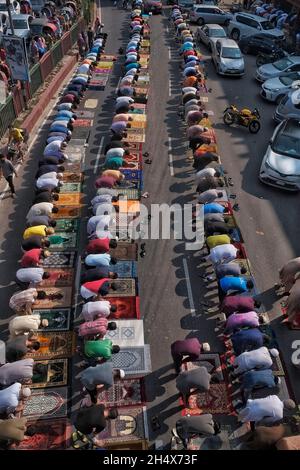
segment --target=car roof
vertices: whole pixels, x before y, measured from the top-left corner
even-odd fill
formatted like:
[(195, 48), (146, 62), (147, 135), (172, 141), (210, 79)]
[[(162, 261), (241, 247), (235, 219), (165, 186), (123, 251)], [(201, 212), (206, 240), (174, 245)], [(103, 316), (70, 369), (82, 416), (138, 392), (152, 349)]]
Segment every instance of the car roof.
[(241, 15), (250, 19), (253, 19), (259, 22), (263, 22), (268, 20), (267, 19), (260, 16), (248, 13), (240, 12), (242, 13), (236, 13), (235, 16), (240, 15)]
[(207, 24), (203, 25), (210, 29), (224, 29), (221, 25), (217, 24)]
[(221, 38), (216, 42), (221, 43), (222, 48), (223, 47), (225, 46), (239, 48), (238, 44), (232, 39), (226, 38)]
[(292, 61), (292, 62), (296, 64), (300, 63), (300, 56), (288, 56), (287, 58)]
[(217, 6), (219, 5), (201, 5), (195, 4), (194, 7), (201, 10), (201, 9), (205, 8), (206, 9), (217, 9), (215, 8), (221, 9)]

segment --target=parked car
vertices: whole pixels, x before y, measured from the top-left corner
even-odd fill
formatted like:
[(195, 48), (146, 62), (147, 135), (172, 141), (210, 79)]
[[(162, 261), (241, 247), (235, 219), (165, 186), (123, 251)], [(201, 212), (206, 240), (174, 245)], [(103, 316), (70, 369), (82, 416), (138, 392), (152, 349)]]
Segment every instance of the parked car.
[(277, 126), (270, 141), (262, 162), (259, 175), (259, 179), (264, 183), (272, 186), (290, 191), (300, 191), (300, 121), (297, 119), (287, 119)]
[(261, 33), (259, 34), (255, 34), (249, 37), (243, 36), (239, 41), (239, 46), (241, 50), (244, 54), (251, 54), (256, 55), (260, 53), (269, 54), (274, 54), (278, 49), (281, 45), (281, 40), (276, 40), (275, 37), (265, 33)]
[(273, 63), (262, 65), (257, 69), (255, 77), (257, 81), (262, 82), (266, 81), (266, 80), (284, 75), (288, 72), (295, 72), (300, 71), (300, 56), (290, 55)]
[(178, 0), (178, 5), (182, 12), (185, 13), (186, 13), (193, 9), (193, 8), (195, 4), (195, 0)]
[[(29, 15), (21, 14), (17, 14), (19, 15), (12, 15), (12, 19), (14, 30), (16, 36), (23, 37), (27, 40), (29, 40), (31, 35), (30, 28), (30, 23), (33, 19), (33, 16)], [(8, 27), (7, 34), (12, 34), (12, 30)]]
[(162, 5), (161, 1), (153, 0), (146, 0), (144, 3), (144, 12), (147, 13), (152, 12), (150, 13), (156, 14), (160, 14), (162, 11)]
[(236, 13), (233, 18), (230, 22), (228, 28), (228, 36), (237, 41), (244, 36), (252, 36), (258, 32), (265, 31), (270, 35), (283, 40), (285, 36), (281, 30), (274, 28), (272, 24), (268, 21), (262, 17), (254, 15), (247, 13)]
[(279, 103), (286, 94), (293, 89), (296, 89), (300, 87), (300, 72), (290, 72), (286, 74), (279, 77), (269, 79), (265, 81), (262, 85), (261, 93), (260, 93), (262, 97), (269, 101)]
[(286, 119), (291, 118), (300, 119), (300, 90), (291, 90), (288, 94), (284, 96), (277, 107), (273, 116), (275, 122), (280, 122)]
[(207, 6), (199, 5), (194, 5), (193, 9), (189, 13), (189, 18), (191, 22), (196, 23), (200, 26), (207, 24), (221, 24), (228, 25), (232, 17), (232, 14), (226, 12), (215, 6), (211, 5), (205, 5)]
[(218, 39), (227, 37), (226, 33), (222, 26), (221, 26), (217, 24), (213, 24), (209, 25), (206, 25), (198, 27), (196, 33), (195, 37), (198, 42), (202, 42), (204, 44), (211, 50), (212, 50), (212, 44), (216, 42)]
[[(10, 9), (12, 14), (20, 14), (20, 5), (18, 1), (16, 0), (11, 0), (10, 5)], [(0, 13), (5, 13), (8, 15), (6, 3), (6, 1), (1, 0), (0, 3)]]
[(30, 25), (30, 29), (32, 36), (39, 36), (47, 34), (50, 34), (54, 39), (57, 28), (53, 23), (49, 22), (48, 18), (43, 17), (45, 18), (37, 18), (31, 21)]
[(40, 13), (44, 7), (45, 5), (45, 0), (31, 0), (31, 2), (32, 8), (35, 13)]
[(216, 68), (217, 73), (221, 75), (240, 76), (244, 75), (245, 71), (245, 67), (244, 60), (238, 45), (234, 40), (226, 38), (219, 39), (213, 44), (212, 53), (212, 59)]

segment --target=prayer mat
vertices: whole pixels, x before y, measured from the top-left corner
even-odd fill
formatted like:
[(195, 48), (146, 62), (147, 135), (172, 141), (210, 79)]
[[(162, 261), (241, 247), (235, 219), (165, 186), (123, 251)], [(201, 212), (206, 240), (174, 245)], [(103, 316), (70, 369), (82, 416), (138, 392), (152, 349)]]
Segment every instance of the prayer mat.
[(57, 244), (51, 244), (49, 248), (49, 251), (54, 251), (75, 250), (77, 246), (77, 233), (63, 232), (56, 232), (55, 235), (60, 236), (65, 240), (61, 243)]
[(141, 163), (138, 161), (130, 161), (130, 159), (126, 159), (125, 162), (124, 166), (119, 168), (120, 171), (123, 172), (125, 171), (123, 170), (130, 170), (134, 171), (137, 170), (141, 170)]
[(137, 253), (138, 245), (135, 243), (119, 242), (116, 248), (110, 250), (111, 256), (115, 257), (118, 260), (131, 260), (136, 261), (137, 259)]
[(37, 351), (27, 354), (26, 357), (31, 357), (36, 360), (43, 359), (66, 358), (71, 357), (75, 351), (76, 337), (74, 332), (66, 331), (68, 332), (37, 332), (37, 339), (40, 343), (40, 347)]
[(273, 363), (272, 367), (271, 368), (275, 376), (285, 376), (285, 373), (282, 361), (281, 362), (280, 356), (275, 358), (272, 357)]
[(62, 269), (50, 268), (46, 270), (50, 274), (50, 278), (44, 279), (40, 284), (39, 282), (39, 287), (58, 287), (71, 286), (73, 285), (74, 277), (74, 269)]
[(209, 373), (211, 374), (215, 374), (221, 383), (224, 381), (224, 375), (223, 375), (221, 362), (219, 354), (215, 353), (201, 354), (199, 360), (195, 361), (189, 361), (183, 362), (182, 366), (182, 370), (191, 370), (202, 366), (206, 366)]
[(118, 212), (121, 216), (122, 212), (124, 214), (137, 214), (137, 216), (140, 212), (140, 202), (138, 201), (124, 200), (121, 199), (117, 202), (113, 203), (113, 206), (120, 209), (119, 210)]
[(121, 191), (123, 188), (126, 189), (133, 189), (138, 190), (142, 189), (143, 184), (141, 179), (131, 180), (130, 180), (124, 179), (126, 180), (122, 180), (118, 186), (118, 187)]
[[(76, 111), (77, 119), (93, 119), (95, 115), (95, 111), (77, 110)], [(69, 150), (69, 147), (68, 148)]]
[(66, 419), (56, 419), (52, 420), (47, 420), (47, 424), (40, 421), (30, 421), (28, 424), (34, 426), (35, 430), (34, 435), (21, 442), (17, 445), (16, 450), (26, 451), (27, 450), (31, 451), (38, 450), (36, 451), (47, 450), (65, 450), (70, 447), (70, 441), (72, 429), (70, 422)]
[(63, 386), (67, 385), (68, 379), (68, 359), (53, 359), (55, 360), (36, 361), (34, 362), (32, 382), (29, 388), (43, 388), (52, 387)]
[(125, 348), (133, 346), (143, 346), (145, 341), (144, 340), (144, 333), (143, 320), (121, 320), (116, 322), (117, 326), (116, 330), (108, 330), (105, 336), (106, 339), (112, 339), (113, 343)]
[(56, 203), (56, 205), (61, 206), (69, 206), (67, 207), (74, 206), (81, 206), (82, 204), (83, 199), (84, 195), (80, 193), (76, 193), (72, 192), (74, 193), (67, 193), (59, 194), (59, 199)]
[(79, 173), (83, 172), (82, 171), (82, 163), (80, 162), (66, 162), (68, 163), (64, 163), (64, 165), (66, 172)]
[(201, 393), (196, 392), (191, 394), (188, 399), (188, 403), (189, 407), (184, 409), (182, 412), (182, 416), (191, 415), (197, 415), (209, 413), (214, 415), (215, 414), (224, 414), (226, 415), (235, 413), (230, 401), (228, 395), (226, 384), (211, 384), (209, 392), (205, 392)]
[(87, 99), (84, 104), (84, 107), (88, 109), (93, 109), (97, 108), (98, 102), (98, 100), (96, 99)]
[(80, 218), (81, 214), (81, 209), (77, 207), (73, 207), (61, 206), (59, 209), (58, 213), (52, 214), (52, 217), (56, 219), (74, 218), (76, 219)]
[(122, 172), (127, 180), (138, 180), (142, 177), (142, 173), (141, 170), (137, 170), (123, 169)]
[(98, 394), (98, 400), (103, 403), (108, 407), (115, 407), (134, 406), (143, 404), (145, 401), (144, 396), (143, 383), (141, 379), (132, 379), (130, 380), (115, 380), (113, 386), (106, 390)]
[(117, 450), (129, 451), (138, 450), (148, 450), (149, 448), (148, 442), (145, 440), (141, 440), (131, 441), (123, 440), (119, 442), (113, 442), (107, 441), (105, 449), (110, 451)]
[(117, 264), (111, 266), (111, 270), (116, 273), (117, 273), (119, 278), (136, 278), (137, 276), (137, 262), (133, 261), (127, 261), (123, 260), (125, 261), (118, 261)]
[(78, 150), (78, 148), (82, 149), (84, 151), (85, 146), (86, 142), (85, 139), (77, 139), (72, 137), (72, 138), (69, 144), (68, 145), (67, 149), (69, 150), (69, 148), (74, 148)]
[(90, 134), (90, 128), (88, 127), (74, 127), (74, 129), (72, 132), (72, 138), (77, 139), (84, 139), (86, 142)]
[(132, 121), (131, 124), (131, 128), (135, 129), (136, 127), (136, 129), (141, 128), (145, 129), (147, 124), (146, 124), (145, 120), (144, 122), (142, 121)]
[(141, 196), (141, 192), (139, 190), (135, 189), (118, 189), (117, 191), (117, 195), (118, 195), (124, 199), (126, 198), (129, 200), (139, 200)]
[(234, 217), (233, 215), (228, 215), (228, 216), (226, 215), (227, 222), (225, 223), (231, 228), (236, 228), (238, 227)]
[(226, 189), (224, 189), (218, 188), (218, 191), (221, 192), (222, 192), (222, 196), (219, 198), (217, 198), (213, 201), (216, 202), (220, 203), (223, 202), (228, 202), (228, 195)]
[(119, 368), (124, 370), (126, 378), (136, 377), (140, 377), (145, 375), (151, 372), (152, 370), (151, 364), (150, 347), (149, 345), (144, 345), (142, 346), (133, 346), (120, 349), (119, 353), (113, 354), (110, 361), (112, 362), (114, 368)]
[(128, 116), (132, 118), (134, 122), (146, 122), (147, 120), (147, 116), (142, 114), (139, 115), (135, 114), (128, 114)]
[(142, 152), (142, 147), (143, 147), (141, 143), (136, 143), (132, 142), (134, 143), (127, 143), (127, 148), (130, 152), (132, 150)]
[(109, 302), (117, 307), (117, 311), (110, 314), (109, 318), (110, 320), (127, 319), (139, 319), (140, 317), (139, 297), (105, 297)]
[(105, 68), (109, 70), (113, 67), (114, 63), (113, 61), (107, 61), (101, 60), (101, 61), (97, 63), (97, 70), (98, 68), (102, 69), (100, 68)]
[(110, 292), (110, 297), (123, 297), (135, 296), (137, 292), (137, 281), (134, 279), (130, 279), (125, 278), (121, 279), (113, 279), (114, 285), (118, 288), (114, 291)]
[(56, 221), (56, 225), (55, 230), (59, 231), (60, 232), (77, 232), (79, 229), (79, 219), (57, 219)]
[(46, 293), (46, 299), (37, 299), (33, 305), (32, 304), (32, 309), (46, 309), (66, 307), (70, 307), (72, 304), (72, 287), (43, 287), (42, 289), (38, 288), (38, 292), (42, 291)]
[(101, 53), (100, 59), (104, 61), (112, 62), (112, 63), (116, 61), (116, 56), (112, 55), (103, 54), (103, 56)]
[(140, 142), (144, 143), (145, 141), (145, 134), (141, 133), (133, 133), (132, 131), (130, 132), (131, 133), (127, 132), (126, 141), (131, 142)]
[(141, 43), (141, 47), (150, 47), (150, 41), (148, 40), (142, 40)]
[(44, 419), (65, 417), (67, 413), (67, 407), (68, 391), (67, 387), (61, 387), (54, 389), (44, 389), (32, 390), (31, 396), (25, 401), (24, 405), (23, 416), (29, 419), (36, 419), (38, 418), (42, 420)]
[(43, 309), (39, 310), (34, 310), (33, 314), (40, 315), (41, 319), (48, 319), (48, 326), (40, 328), (38, 331), (68, 331), (70, 328), (71, 313), (71, 309)]
[(140, 162), (141, 158), (141, 153), (134, 151), (130, 151), (132, 152), (128, 155), (126, 155), (124, 159), (125, 159), (126, 163), (134, 161), (135, 162)]
[[(141, 108), (134, 107), (133, 111), (132, 109), (132, 114), (144, 114), (146, 113), (145, 109), (141, 109)], [(137, 106), (138, 104), (139, 103), (134, 104)]]
[(221, 431), (218, 435), (214, 436), (206, 437), (196, 437), (189, 440), (188, 450), (241, 450), (242, 442), (234, 436), (233, 432), (235, 427), (240, 425), (238, 424), (232, 426), (221, 423)]
[(89, 127), (89, 128), (93, 126), (93, 120), (89, 119), (78, 119), (73, 122), (74, 129), (78, 127)]
[(140, 406), (138, 407), (122, 407), (118, 408), (118, 417), (114, 420), (107, 420), (107, 427), (101, 432), (96, 435), (97, 440), (101, 440), (101, 447), (105, 447), (110, 443), (114, 443), (126, 441), (134, 441), (144, 439), (148, 439), (148, 431), (146, 407)]
[(85, 151), (84, 142), (83, 140), (83, 144), (79, 145), (75, 145), (69, 144), (66, 150), (68, 156), (68, 160), (64, 162), (64, 167), (66, 163), (82, 163), (85, 157)]
[(61, 188), (59, 196), (61, 200), (61, 196), (65, 194), (66, 193), (81, 193), (82, 185), (81, 183), (65, 183)]
[(70, 171), (65, 171), (63, 174), (63, 185), (64, 183), (79, 182), (83, 182), (83, 174), (79, 171), (74, 171), (76, 172)]

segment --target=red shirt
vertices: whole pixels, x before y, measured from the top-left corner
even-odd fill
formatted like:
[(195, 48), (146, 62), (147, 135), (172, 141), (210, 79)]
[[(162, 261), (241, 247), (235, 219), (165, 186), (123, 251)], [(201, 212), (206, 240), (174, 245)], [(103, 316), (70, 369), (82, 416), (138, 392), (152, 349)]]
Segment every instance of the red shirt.
[(105, 278), (95, 281), (87, 282), (83, 284), (83, 287), (96, 294), (98, 294), (99, 290), (103, 285), (104, 284), (111, 281), (109, 278)]
[(199, 356), (201, 352), (202, 346), (197, 338), (188, 338), (184, 340), (179, 340), (172, 343), (171, 348), (172, 355), (179, 356), (192, 355)]
[(89, 243), (86, 248), (86, 252), (89, 254), (101, 254), (109, 252), (110, 248), (109, 244), (110, 240), (109, 238), (103, 238), (101, 239), (95, 239), (89, 242)]
[(252, 297), (234, 296), (227, 296), (222, 303), (221, 307), (221, 311), (225, 313), (226, 316), (228, 316), (235, 312), (239, 312), (243, 313), (247, 312), (252, 311), (255, 309), (254, 300)]
[(110, 188), (110, 189), (114, 187), (116, 180), (115, 178), (108, 176), (102, 176), (98, 178), (95, 183), (96, 188), (101, 188), (99, 187), (106, 188)]
[(0, 59), (3, 61), (5, 61), (6, 57), (6, 53), (4, 48), (0, 48)]
[(186, 56), (196, 56), (196, 54), (194, 50), (186, 50), (188, 51), (184, 51), (183, 55)]
[(40, 260), (42, 249), (40, 248), (35, 248), (37, 249), (32, 249), (26, 252), (23, 256), (21, 260), (21, 264), (22, 268), (24, 268), (36, 266), (38, 265)]
[(75, 96), (71, 94), (68, 94), (64, 96), (63, 97), (60, 102), (61, 103), (73, 103), (75, 99)]

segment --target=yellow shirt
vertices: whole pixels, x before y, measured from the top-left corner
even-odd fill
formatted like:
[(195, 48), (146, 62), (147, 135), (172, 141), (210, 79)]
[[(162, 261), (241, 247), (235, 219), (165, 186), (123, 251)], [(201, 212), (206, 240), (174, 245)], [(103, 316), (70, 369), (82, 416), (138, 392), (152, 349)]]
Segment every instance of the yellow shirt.
[(107, 176), (115, 178), (117, 180), (118, 180), (122, 177), (122, 173), (120, 171), (116, 170), (108, 169), (109, 170), (105, 170), (102, 174), (102, 176)]
[(23, 235), (23, 239), (26, 239), (32, 236), (45, 236), (47, 227), (46, 225), (38, 225), (40, 226), (35, 226), (27, 228), (24, 232)]
[(221, 235), (215, 235), (207, 237), (206, 242), (209, 248), (211, 249), (219, 245), (226, 244), (230, 244), (231, 242), (231, 240), (229, 236), (225, 234)]
[(18, 142), (21, 141), (23, 141), (23, 136), (21, 130), (17, 128), (13, 128), (10, 132), (9, 138), (14, 140)]
[(199, 123), (201, 126), (211, 128), (212, 126), (211, 122), (209, 118), (202, 118), (200, 122)]

